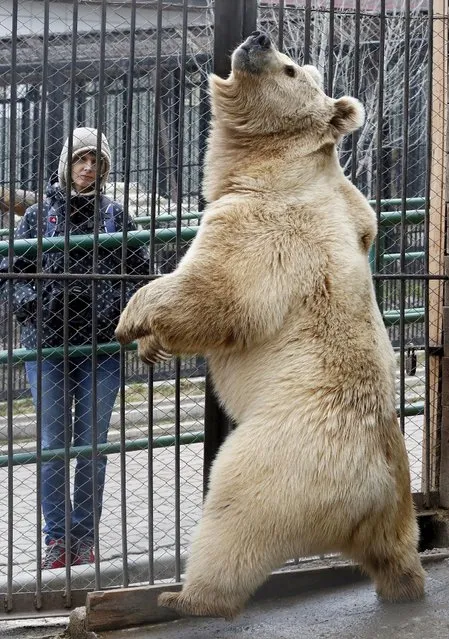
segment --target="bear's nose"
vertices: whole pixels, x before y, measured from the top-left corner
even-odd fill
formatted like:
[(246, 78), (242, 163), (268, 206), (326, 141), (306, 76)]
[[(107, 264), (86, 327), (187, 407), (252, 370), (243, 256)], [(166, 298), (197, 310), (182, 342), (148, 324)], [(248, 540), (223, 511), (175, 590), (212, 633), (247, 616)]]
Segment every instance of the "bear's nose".
[(269, 36), (258, 31), (256, 31), (252, 33), (253, 39), (253, 44), (258, 45), (262, 48), (264, 49), (268, 49), (270, 47), (271, 43)]

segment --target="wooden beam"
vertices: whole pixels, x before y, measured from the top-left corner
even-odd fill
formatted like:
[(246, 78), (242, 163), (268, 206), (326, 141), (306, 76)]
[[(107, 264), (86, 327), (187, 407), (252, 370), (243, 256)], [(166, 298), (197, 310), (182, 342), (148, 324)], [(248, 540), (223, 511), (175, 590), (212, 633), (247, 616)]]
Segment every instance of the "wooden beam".
[[(446, 221), (447, 147), (447, 7), (446, 0), (433, 0), (434, 16), (433, 24), (432, 77), (431, 123), (431, 150), (429, 208), (429, 274), (440, 275), (444, 273)], [(437, 453), (440, 426), (439, 422), (440, 414), (439, 406), (440, 356), (430, 355), (429, 360), (429, 383), (430, 387), (429, 412), (425, 416), (425, 423), (430, 428), (428, 444), (430, 449), (427, 456), (427, 437), (423, 437), (423, 457), (422, 489), (425, 494), (434, 489), (437, 482)], [(429, 347), (439, 347), (442, 343), (443, 317), (443, 297), (444, 287), (441, 280), (429, 281)], [(426, 479), (428, 475), (430, 479), (428, 486)], [(431, 459), (427, 467), (427, 457)]]
[(175, 584), (154, 585), (139, 587), (133, 587), (94, 592), (88, 593), (86, 603), (86, 629), (95, 631), (121, 628), (141, 625), (145, 623), (158, 623), (175, 619), (179, 617), (176, 612), (171, 609), (158, 607), (157, 598), (160, 593), (166, 591), (178, 591), (182, 588), (180, 583)]

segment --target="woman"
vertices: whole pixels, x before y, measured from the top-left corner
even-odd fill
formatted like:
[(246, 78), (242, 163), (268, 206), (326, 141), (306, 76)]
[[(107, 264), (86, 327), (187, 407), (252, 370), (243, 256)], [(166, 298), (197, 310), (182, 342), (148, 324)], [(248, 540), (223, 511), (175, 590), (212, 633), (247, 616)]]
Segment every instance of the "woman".
[[(119, 387), (119, 355), (97, 355), (94, 381), (92, 370), (92, 355), (68, 358), (68, 379), (64, 374), (64, 359), (55, 357), (42, 359), (42, 388), (40, 405), (42, 418), (42, 450), (65, 448), (65, 419), (68, 412), (74, 446), (91, 446), (93, 442), (93, 398), (96, 398), (96, 424), (98, 445), (106, 442), (111, 415)], [(111, 159), (109, 145), (103, 134), (101, 144), (101, 154), (97, 156), (97, 130), (90, 128), (78, 128), (73, 131), (72, 157), (68, 158), (69, 139), (65, 144), (61, 153), (57, 180), (50, 180), (43, 206), (42, 237), (64, 235), (67, 223), (70, 234), (81, 235), (94, 233), (96, 209), (99, 217), (97, 228), (100, 233), (122, 231), (124, 222), (124, 212), (120, 204), (109, 199), (101, 193), (109, 174)], [(65, 504), (65, 476), (63, 459), (42, 463), (42, 506), (45, 523), (46, 553), (42, 563), (44, 569), (64, 567), (69, 560), (74, 565), (94, 562), (94, 514), (93, 482), (95, 469), (97, 491), (96, 502), (98, 518), (101, 514), (106, 465), (106, 456), (98, 456), (95, 465), (89, 457), (77, 457), (70, 517), (71, 549), (66, 549)], [(63, 280), (48, 278), (42, 284), (42, 347), (62, 346), (64, 342), (64, 303), (68, 303), (68, 345), (90, 345), (92, 341), (92, 282), (81, 277), (86, 273), (117, 274), (122, 273), (122, 248), (109, 249), (99, 246), (96, 261), (93, 248), (73, 248), (68, 255), (68, 266), (63, 252), (43, 252), (42, 268), (43, 272), (81, 274), (79, 279), (69, 281), (65, 295)], [(120, 314), (121, 283), (117, 280), (97, 280), (95, 310), (97, 343), (114, 341), (114, 330)], [(37, 301), (35, 285), (28, 280), (15, 280), (14, 285), (14, 311), (21, 326), (21, 344), (28, 349), (35, 349), (37, 345)], [(37, 237), (38, 204), (27, 208), (14, 237), (21, 239)], [(146, 249), (127, 250), (127, 273), (147, 275), (149, 269)], [(37, 361), (28, 361), (25, 366), (35, 407), (38, 401), (37, 382)], [(36, 272), (36, 260), (25, 254), (14, 259), (14, 272)], [(68, 410), (65, 401), (66, 383), (71, 404)], [(126, 300), (137, 287), (127, 285)], [(128, 230), (136, 229), (129, 217), (126, 222)], [(7, 260), (3, 260), (0, 270), (8, 270)], [(98, 172), (100, 194), (95, 193)]]

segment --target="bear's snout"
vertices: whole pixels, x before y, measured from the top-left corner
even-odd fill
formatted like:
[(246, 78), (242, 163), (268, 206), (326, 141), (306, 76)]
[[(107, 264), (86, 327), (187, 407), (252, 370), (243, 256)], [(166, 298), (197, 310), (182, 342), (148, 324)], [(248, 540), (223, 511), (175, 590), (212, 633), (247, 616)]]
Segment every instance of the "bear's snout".
[(270, 37), (266, 34), (259, 31), (254, 31), (245, 41), (240, 47), (246, 51), (250, 51), (252, 49), (263, 49), (268, 50), (271, 46), (271, 42)]
[(243, 71), (251, 73), (260, 73), (265, 65), (266, 53), (272, 50), (272, 45), (270, 37), (266, 34), (259, 31), (255, 31), (234, 51), (233, 58), (233, 69), (239, 71)]
[(271, 41), (268, 35), (260, 32), (261, 31), (254, 31), (248, 39), (248, 40), (252, 40), (250, 44), (255, 47), (259, 47), (263, 49), (269, 49), (271, 45)]

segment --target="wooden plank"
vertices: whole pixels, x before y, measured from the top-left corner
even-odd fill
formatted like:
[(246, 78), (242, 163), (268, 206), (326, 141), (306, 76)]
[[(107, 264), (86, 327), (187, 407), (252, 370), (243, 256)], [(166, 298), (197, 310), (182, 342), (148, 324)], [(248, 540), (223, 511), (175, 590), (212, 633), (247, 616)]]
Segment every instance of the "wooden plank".
[[(433, 33), (432, 68), (431, 141), (429, 228), (429, 273), (439, 275), (444, 274), (445, 260), (447, 158), (447, 9), (446, 0), (433, 0), (434, 12)], [(426, 465), (427, 457), (426, 453), (427, 437), (423, 438), (423, 458), (422, 488), (423, 492), (434, 489), (437, 479), (437, 454), (439, 434), (439, 386), (440, 366), (439, 357), (432, 355), (429, 359), (429, 375), (430, 389), (428, 422), (430, 430), (430, 469)], [(441, 280), (429, 281), (429, 347), (441, 346), (443, 325), (443, 296), (444, 286)], [(425, 485), (428, 472), (430, 477), (430, 486)]]
[(442, 508), (449, 508), (449, 464), (447, 463), (449, 459), (449, 406), (443, 406), (442, 411), (440, 442), (440, 487), (439, 489), (440, 497), (439, 501)]
[[(170, 590), (177, 591), (182, 587), (180, 583), (167, 585), (163, 584), (151, 586), (123, 588), (109, 591), (88, 593), (86, 605), (86, 629), (92, 631), (118, 629), (138, 625), (163, 622), (180, 618), (177, 613), (169, 609), (159, 608), (157, 604), (157, 596), (162, 592)], [(357, 583), (367, 579), (366, 575), (362, 574), (358, 566), (346, 561), (334, 559), (334, 565), (312, 568), (281, 571), (274, 572), (255, 594), (253, 600), (264, 600), (297, 595), (325, 587), (336, 587), (350, 583)]]
[(140, 587), (133, 587), (88, 593), (86, 603), (86, 629), (96, 631), (121, 628), (141, 625), (145, 623), (157, 623), (175, 619), (179, 616), (174, 610), (158, 607), (157, 598), (160, 593), (166, 591), (178, 591), (182, 588), (180, 583), (175, 584), (163, 584)]
[[(447, 307), (443, 307), (443, 336), (444, 356), (449, 357), (449, 307), (445, 306)], [(449, 282), (447, 284), (449, 287)]]

